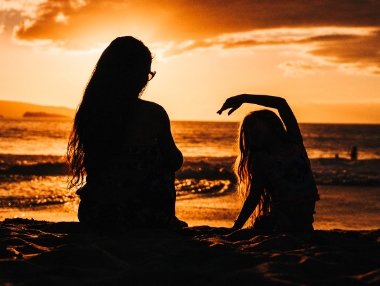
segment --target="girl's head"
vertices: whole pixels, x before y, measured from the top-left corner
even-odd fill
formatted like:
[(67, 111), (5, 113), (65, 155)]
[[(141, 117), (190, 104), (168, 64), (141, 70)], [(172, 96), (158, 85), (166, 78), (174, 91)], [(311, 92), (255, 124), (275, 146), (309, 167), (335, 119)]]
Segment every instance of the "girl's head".
[[(259, 110), (247, 114), (240, 126), (239, 135), (239, 139), (238, 139), (240, 152), (235, 164), (235, 173), (238, 180), (238, 192), (241, 198), (244, 199), (248, 196), (251, 185), (252, 175), (252, 159), (254, 154), (259, 151), (265, 151), (270, 152), (270, 146), (276, 144), (285, 143), (287, 137), (285, 128), (280, 118), (273, 112), (269, 110)], [(271, 199), (268, 193), (264, 193), (264, 194), (254, 216), (269, 212)]]
[(240, 127), (239, 146), (241, 152), (245, 152), (248, 148), (251, 153), (260, 150), (265, 150), (269, 146), (273, 144), (285, 142), (286, 138), (286, 131), (282, 122), (280, 118), (273, 112), (269, 110), (260, 110), (249, 113), (243, 120)]

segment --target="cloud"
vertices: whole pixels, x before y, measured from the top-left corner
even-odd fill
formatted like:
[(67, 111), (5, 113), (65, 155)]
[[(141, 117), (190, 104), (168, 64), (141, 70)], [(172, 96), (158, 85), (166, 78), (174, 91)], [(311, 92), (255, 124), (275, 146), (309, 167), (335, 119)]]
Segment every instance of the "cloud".
[[(176, 45), (172, 43), (162, 50), (165, 57), (191, 52), (195, 50), (209, 49), (210, 48), (226, 50), (240, 49), (256, 49), (283, 48), (292, 49), (301, 57), (309, 59), (309, 64), (302, 60), (290, 61), (280, 64), (279, 67), (285, 71), (285, 75), (294, 76), (298, 76), (316, 74), (321, 72), (323, 68), (328, 68), (333, 65), (338, 66), (338, 69), (349, 73), (371, 75), (379, 75), (380, 67), (380, 50), (378, 44), (380, 41), (380, 29), (374, 28), (365, 28), (361, 27), (357, 28), (325, 27), (321, 28), (287, 28), (260, 30), (256, 30), (243, 33), (227, 34), (212, 38), (196, 41), (189, 41)], [(311, 64), (310, 57), (314, 58)], [(317, 58), (322, 59), (317, 63)]]
[(337, 40), (344, 40), (350, 37), (370, 34), (375, 28), (342, 28), (338, 27), (332, 28), (321, 28), (280, 28), (274, 29), (256, 30), (240, 33), (233, 33), (220, 35), (212, 38), (208, 38), (200, 40), (185, 41), (176, 45), (172, 43), (171, 46), (171, 54), (174, 55), (177, 53), (184, 53), (193, 50), (202, 48), (219, 47), (223, 49), (249, 48), (263, 46), (275, 46), (301, 44), (310, 44), (318, 42)]
[[(216, 0), (205, 1), (201, 0), (185, 0), (181, 1), (171, 0), (154, 1), (148, 0), (144, 1), (132, 0), (127, 2), (123, 0), (105, 0), (101, 1), (87, 0), (61, 0), (5, 1), (0, 10), (7, 10), (14, 9), (20, 11), (27, 17), (34, 22), (33, 26), (25, 27), (20, 23), (16, 36), (24, 40), (35, 38), (58, 37), (58, 35), (66, 41), (78, 38), (78, 31), (84, 31), (90, 34), (95, 33), (100, 26), (109, 27), (120, 26), (119, 30), (128, 30), (132, 26), (147, 23), (143, 26), (159, 34), (162, 40), (174, 40), (184, 41), (190, 39), (196, 40), (216, 36), (222, 34), (244, 32), (253, 30), (283, 28), (336, 26), (347, 27), (373, 27), (380, 26), (380, 20), (377, 14), (380, 9), (380, 1), (358, 1), (354, 0), (338, 1), (327, 0), (306, 2), (302, 0), (288, 0), (258, 1), (246, 0), (242, 1)], [(60, 13), (71, 18), (70, 29), (73, 33), (66, 33), (65, 28), (54, 20)], [(86, 25), (85, 29), (78, 24)]]
[(26, 17), (35, 18), (39, 15), (37, 15), (37, 10), (39, 9), (39, 5), (47, 1), (45, 0), (34, 0), (30, 1), (26, 0), (2, 0), (0, 3), (0, 11), (3, 15), (4, 18), (6, 13), (11, 13), (15, 11), (16, 11), (20, 12), (21, 16)]
[(58, 23), (63, 23), (68, 24), (68, 17), (66, 16), (61, 12), (56, 16), (55, 21)]
[(312, 75), (321, 74), (322, 72), (321, 66), (317, 63), (313, 63), (300, 60), (297, 60), (293, 61), (288, 61), (283, 63), (279, 65), (279, 68), (284, 70), (285, 74), (285, 76), (300, 77), (304, 76), (305, 75)]
[(347, 38), (342, 41), (336, 40), (323, 42), (314, 50), (310, 52), (312, 54), (316, 56), (321, 56), (327, 58), (332, 62), (343, 64), (342, 69), (350, 71), (351, 70), (363, 70), (363, 73), (380, 75), (380, 29), (368, 35), (356, 36), (352, 36)]
[(6, 0), (1, 2), (0, 9), (4, 14), (17, 10), (24, 20), (14, 25), (13, 36), (18, 43), (40, 46), (42, 42), (46, 47), (51, 46), (69, 50), (90, 50), (109, 42), (117, 36), (128, 34), (137, 36), (149, 43), (163, 43), (161, 49), (167, 57), (202, 49), (245, 49), (287, 46), (307, 46), (309, 55), (322, 58), (331, 63), (343, 65), (344, 70), (364, 70), (372, 74), (377, 74), (380, 67), (379, 57), (380, 5), (380, 0), (347, 0), (343, 1), (327, 0), (315, 1), (293, 0), (274, 0), (270, 1), (248, 0), (233, 1), (225, 0), (175, 0), (147, 1), (133, 0), (129, 1), (119, 0), (44, 0), (26, 1)]

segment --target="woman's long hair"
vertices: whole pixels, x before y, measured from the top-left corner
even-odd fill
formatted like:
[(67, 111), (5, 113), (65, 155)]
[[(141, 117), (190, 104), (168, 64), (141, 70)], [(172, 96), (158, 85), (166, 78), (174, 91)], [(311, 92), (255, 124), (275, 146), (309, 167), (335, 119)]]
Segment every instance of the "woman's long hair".
[(70, 175), (68, 187), (82, 186), (89, 168), (98, 168), (103, 164), (108, 152), (113, 149), (110, 143), (117, 142), (125, 131), (125, 127), (136, 102), (143, 92), (147, 84), (152, 60), (151, 52), (142, 42), (130, 36), (116, 38), (103, 52), (98, 61), (87, 85), (81, 102), (77, 110), (67, 149), (67, 157)]
[[(258, 111), (251, 112), (245, 116), (239, 128), (239, 135), (238, 139), (239, 149), (239, 155), (236, 159), (234, 169), (238, 184), (238, 194), (241, 200), (245, 201), (250, 192), (252, 180), (252, 160), (255, 153), (259, 151), (249, 142), (255, 138), (249, 138), (249, 129), (259, 122), (265, 122), (269, 132), (275, 132), (280, 140), (286, 141), (287, 139), (286, 131), (280, 118), (273, 112), (269, 110), (260, 110)], [(270, 194), (264, 188), (264, 192), (261, 197), (258, 205), (252, 215), (252, 222), (259, 216), (267, 214), (270, 212), (272, 205), (272, 195)]]

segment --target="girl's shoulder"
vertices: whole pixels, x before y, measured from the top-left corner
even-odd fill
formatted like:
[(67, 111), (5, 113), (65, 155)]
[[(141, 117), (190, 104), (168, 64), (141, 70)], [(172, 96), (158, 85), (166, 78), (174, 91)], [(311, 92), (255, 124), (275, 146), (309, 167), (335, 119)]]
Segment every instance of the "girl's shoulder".
[(298, 156), (301, 154), (307, 153), (306, 152), (305, 148), (303, 145), (297, 144), (299, 143), (289, 141), (285, 149), (279, 152), (270, 155), (269, 158), (270, 161), (279, 161), (286, 160), (293, 157)]
[(263, 151), (255, 151), (257, 152), (253, 153), (251, 161), (251, 167), (252, 171), (264, 170), (268, 167), (270, 160), (270, 156), (267, 152)]
[(252, 156), (250, 167), (250, 171), (252, 176), (257, 184), (261, 184), (259, 182), (263, 183), (264, 178), (268, 177), (268, 176), (270, 169), (270, 156), (267, 152), (263, 151), (256, 151)]
[(270, 156), (267, 152), (263, 151), (257, 151), (252, 154), (252, 162), (263, 162), (267, 160), (269, 160)]

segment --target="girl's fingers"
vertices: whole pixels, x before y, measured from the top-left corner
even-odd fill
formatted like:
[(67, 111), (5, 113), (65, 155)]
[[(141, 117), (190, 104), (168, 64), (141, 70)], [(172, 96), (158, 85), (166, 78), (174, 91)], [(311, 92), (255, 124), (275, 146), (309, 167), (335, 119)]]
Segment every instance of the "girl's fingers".
[(232, 114), (237, 108), (232, 108), (228, 113), (228, 115)]
[(219, 111), (217, 111), (218, 114), (222, 114), (223, 111), (227, 109), (231, 109), (228, 113), (229, 116), (232, 113), (241, 106), (242, 103), (239, 102), (233, 97), (227, 99)]
[(223, 111), (229, 108), (230, 108), (232, 107), (227, 107), (226, 104), (223, 104), (223, 105), (219, 111), (217, 111), (218, 114), (222, 114)]

